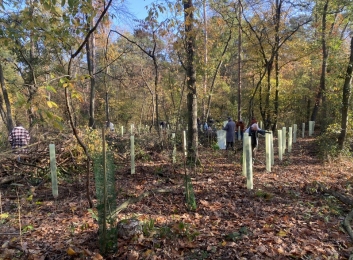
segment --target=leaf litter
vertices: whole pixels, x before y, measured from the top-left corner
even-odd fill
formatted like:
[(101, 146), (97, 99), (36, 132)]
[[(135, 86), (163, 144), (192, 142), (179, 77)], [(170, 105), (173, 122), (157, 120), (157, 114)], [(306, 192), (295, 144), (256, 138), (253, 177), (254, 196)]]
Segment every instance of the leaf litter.
[[(350, 210), (349, 206), (341, 202), (333, 196), (322, 191), (322, 186), (347, 193), (351, 193), (353, 176), (351, 172), (353, 165), (348, 159), (327, 163), (320, 161), (312, 150), (314, 138), (304, 138), (294, 144), (291, 154), (285, 154), (283, 161), (279, 162), (277, 158), (271, 172), (266, 172), (264, 161), (264, 149), (261, 145), (258, 154), (259, 159), (254, 166), (254, 190), (246, 189), (246, 179), (242, 176), (241, 155), (239, 151), (234, 153), (203, 147), (200, 151), (202, 166), (198, 168), (196, 173), (189, 169), (191, 175), (198, 207), (196, 211), (190, 212), (186, 210), (184, 196), (184, 173), (182, 165), (171, 165), (170, 152), (153, 153), (157, 157), (149, 162), (137, 163), (135, 175), (131, 175), (128, 166), (120, 167), (116, 174), (118, 191), (117, 204), (119, 205), (128, 199), (156, 189), (170, 189), (168, 193), (153, 193), (140, 201), (131, 205), (119, 213), (118, 220), (134, 217), (149, 225), (149, 229), (140, 237), (128, 241), (118, 238), (118, 251), (104, 257), (99, 254), (98, 245), (98, 226), (95, 209), (88, 210), (88, 204), (86, 200), (84, 182), (72, 183), (62, 180), (59, 186), (59, 199), (54, 201), (51, 196), (50, 184), (46, 183), (35, 190), (35, 194), (27, 201), (29, 191), (4, 184), (1, 188), (2, 195), (0, 221), (0, 259), (348, 259), (353, 247), (352, 242), (340, 224)], [(21, 236), (19, 232), (20, 228), (16, 195), (15, 190), (19, 191), (21, 222)]]

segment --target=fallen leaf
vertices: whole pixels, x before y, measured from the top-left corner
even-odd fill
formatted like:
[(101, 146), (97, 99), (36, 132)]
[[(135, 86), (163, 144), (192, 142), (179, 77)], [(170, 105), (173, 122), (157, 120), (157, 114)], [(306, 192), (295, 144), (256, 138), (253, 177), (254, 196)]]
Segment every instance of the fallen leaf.
[(67, 250), (67, 254), (70, 256), (75, 256), (77, 254), (70, 246)]

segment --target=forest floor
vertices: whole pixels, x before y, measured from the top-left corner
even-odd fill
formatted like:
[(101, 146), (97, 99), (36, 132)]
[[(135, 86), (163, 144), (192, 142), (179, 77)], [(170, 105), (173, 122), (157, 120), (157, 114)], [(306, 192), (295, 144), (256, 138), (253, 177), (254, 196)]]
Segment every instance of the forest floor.
[[(351, 209), (349, 205), (344, 204), (328, 191), (338, 191), (348, 196), (353, 186), (353, 163), (347, 158), (329, 162), (323, 162), (317, 158), (314, 137), (298, 138), (290, 154), (286, 153), (281, 162), (275, 155), (275, 164), (270, 172), (266, 172), (264, 154), (264, 138), (260, 139), (258, 158), (254, 165), (253, 174), (254, 189), (250, 190), (246, 188), (246, 178), (242, 176), (241, 156), (239, 151), (235, 153), (211, 148), (200, 147), (200, 155), (202, 166), (197, 168), (197, 172), (187, 169), (191, 177), (196, 199), (197, 207), (196, 211), (188, 211), (185, 206), (184, 169), (182, 164), (172, 165), (170, 157), (171, 151), (167, 150), (161, 152), (149, 151), (149, 160), (137, 160), (136, 174), (131, 176), (129, 163), (120, 164), (116, 173), (117, 201), (118, 205), (145, 192), (151, 192), (148, 196), (122, 210), (118, 215), (118, 220), (134, 217), (143, 222), (143, 234), (129, 240), (117, 239), (117, 251), (102, 258), (99, 253), (98, 238), (98, 224), (95, 218), (95, 209), (89, 211), (86, 197), (84, 176), (78, 175), (74, 181), (65, 174), (59, 175), (59, 196), (57, 200), (53, 200), (50, 181), (46, 181), (37, 186), (33, 184), (33, 173), (31, 177), (21, 175), (21, 166), (12, 158), (13, 165), (7, 168), (3, 165), (9, 164), (9, 159), (3, 163), (0, 181), (11, 174), (21, 176), (20, 180), (0, 185), (0, 259), (127, 259), (131, 260), (144, 259), (348, 259), (353, 249), (353, 243), (342, 226), (342, 222)], [(93, 194), (94, 188), (92, 176), (91, 188)], [(160, 188), (169, 192), (158, 192)]]

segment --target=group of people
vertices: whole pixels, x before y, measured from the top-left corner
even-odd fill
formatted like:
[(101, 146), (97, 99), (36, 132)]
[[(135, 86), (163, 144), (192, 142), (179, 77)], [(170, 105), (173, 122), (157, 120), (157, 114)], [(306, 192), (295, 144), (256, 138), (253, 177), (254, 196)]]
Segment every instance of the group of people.
[(253, 117), (248, 127), (248, 128), (245, 129), (245, 125), (243, 121), (241, 119), (235, 123), (231, 117), (228, 117), (228, 121), (226, 125), (224, 126), (223, 130), (227, 131), (226, 132), (226, 149), (229, 150), (229, 149), (234, 150), (234, 143), (235, 137), (238, 138), (238, 129), (240, 129), (241, 141), (243, 138), (243, 132), (248, 133), (251, 138), (251, 142), (253, 158), (257, 157), (256, 156), (256, 152), (258, 143), (258, 133), (264, 135), (266, 130), (262, 130), (259, 126), (257, 122), (256, 118)]

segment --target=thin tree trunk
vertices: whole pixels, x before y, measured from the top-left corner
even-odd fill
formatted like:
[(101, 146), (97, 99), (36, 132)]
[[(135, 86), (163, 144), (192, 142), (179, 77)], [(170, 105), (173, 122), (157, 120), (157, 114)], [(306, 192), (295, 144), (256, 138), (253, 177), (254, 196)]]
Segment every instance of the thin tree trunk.
[(242, 34), (241, 25), (242, 9), (241, 0), (239, 0), (238, 3), (238, 18), (239, 22), (238, 29), (238, 115), (237, 113), (238, 122), (241, 118), (242, 111), (241, 108), (241, 96), (242, 82), (241, 78), (242, 74), (242, 69), (241, 65), (242, 61)]
[(324, 8), (322, 16), (322, 29), (321, 33), (322, 55), (322, 63), (321, 70), (320, 83), (318, 92), (316, 96), (315, 102), (313, 110), (311, 117), (311, 121), (316, 121), (317, 116), (321, 103), (325, 102), (325, 97), (326, 83), (325, 85), (326, 77), (327, 62), (328, 56), (328, 52), (326, 40), (326, 29), (327, 17), (328, 3), (329, 1), (327, 0), (324, 6)]
[(11, 109), (11, 104), (8, 95), (4, 77), (3, 72), (2, 64), (0, 62), (0, 82), (4, 100), (6, 108), (6, 123), (8, 132), (10, 133), (13, 128), (13, 121)]
[(351, 52), (349, 62), (347, 69), (345, 80), (343, 88), (342, 99), (342, 106), (341, 131), (338, 140), (338, 145), (340, 150), (342, 150), (344, 146), (344, 142), (346, 137), (347, 130), (348, 114), (351, 92), (352, 71), (353, 69), (353, 36), (351, 39)]
[(203, 115), (202, 113), (203, 119), (203, 121), (207, 122), (206, 112), (207, 108), (206, 101), (208, 78), (208, 49), (207, 45), (208, 41), (207, 22), (206, 7), (206, 0), (204, 0), (203, 3), (203, 9), (204, 29), (204, 35), (205, 33), (204, 42), (204, 63), (205, 70), (204, 68), (203, 83), (203, 90), (204, 94), (202, 99), (203, 111)]
[(229, 43), (232, 38), (232, 37), (231, 30), (225, 46), (223, 50), (222, 54), (216, 69), (212, 78), (212, 81), (209, 92), (208, 99), (206, 114), (206, 119), (209, 117), (211, 104), (212, 94), (214, 89), (216, 78), (218, 74), (220, 68), (223, 62), (223, 57), (225, 54), (229, 45)]
[(198, 142), (197, 119), (197, 101), (196, 78), (196, 74), (194, 62), (195, 38), (192, 33), (194, 29), (194, 9), (193, 0), (184, 0), (184, 15), (185, 23), (186, 45), (187, 60), (186, 65), (187, 84), (188, 92), (187, 98), (188, 110), (188, 161), (196, 163), (198, 160)]
[[(87, 60), (88, 70), (90, 77), (90, 99), (89, 118), (89, 127), (96, 127), (95, 124), (95, 93), (96, 89), (95, 70), (95, 37), (93, 32), (86, 44), (86, 50)], [(93, 21), (92, 17), (89, 23), (89, 28), (93, 27), (92, 26)]]

